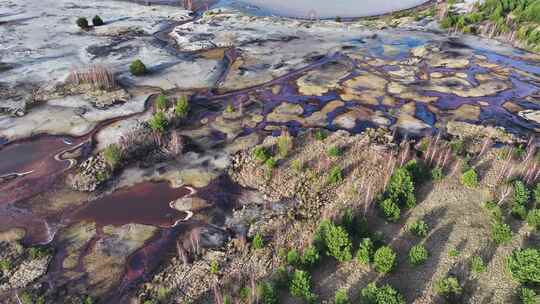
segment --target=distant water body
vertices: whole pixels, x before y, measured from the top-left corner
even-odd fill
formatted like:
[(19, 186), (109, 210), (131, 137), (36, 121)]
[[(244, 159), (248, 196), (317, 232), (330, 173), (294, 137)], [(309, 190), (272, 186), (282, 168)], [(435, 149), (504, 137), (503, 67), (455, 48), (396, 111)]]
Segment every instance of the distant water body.
[(426, 0), (241, 0), (245, 3), (256, 6), (272, 14), (283, 16), (306, 18), (334, 18), (338, 16), (347, 18), (354, 17), (360, 17), (377, 15), (412, 8), (428, 1)]

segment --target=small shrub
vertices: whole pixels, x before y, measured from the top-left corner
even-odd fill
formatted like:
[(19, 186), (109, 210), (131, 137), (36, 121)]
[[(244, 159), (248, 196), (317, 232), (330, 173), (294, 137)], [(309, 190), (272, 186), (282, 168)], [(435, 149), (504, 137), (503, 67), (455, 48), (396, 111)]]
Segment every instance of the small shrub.
[(534, 209), (529, 212), (527, 216), (527, 222), (532, 228), (536, 230), (540, 230), (540, 209)]
[(499, 221), (494, 221), (492, 224), (492, 240), (497, 244), (509, 244), (512, 238), (512, 232), (509, 226), (509, 225)]
[(287, 254), (287, 262), (289, 265), (297, 267), (299, 264), (300, 266), (301, 257), (299, 253), (296, 249), (291, 249)]
[(530, 198), (530, 192), (527, 187), (522, 181), (518, 180), (516, 181), (515, 181), (513, 186), (514, 190), (514, 204), (526, 206)]
[(275, 288), (271, 283), (265, 282), (266, 283), (262, 283), (258, 284), (257, 289), (257, 294), (261, 304), (278, 304), (279, 302), (279, 296)]
[[(540, 204), (540, 181), (536, 186), (533, 193), (535, 202), (538, 204)], [(540, 153), (538, 154), (539, 156), (540, 154)]]
[(256, 147), (253, 151), (253, 155), (259, 162), (264, 163), (271, 157), (270, 153), (266, 148), (262, 147)]
[(526, 249), (519, 249), (514, 251), (507, 259), (507, 268), (511, 274), (513, 278), (522, 284), (540, 284), (540, 250), (532, 248)]
[(363, 238), (359, 245), (359, 248), (356, 254), (356, 258), (360, 263), (368, 265), (372, 262), (374, 253), (374, 245), (371, 239), (369, 238)]
[(413, 234), (419, 237), (426, 237), (428, 234), (429, 227), (425, 222), (424, 220), (420, 219), (416, 221), (409, 225), (408, 230)]
[(402, 167), (409, 172), (412, 178), (414, 183), (418, 183), (422, 182), (426, 180), (430, 177), (430, 173), (428, 169), (424, 163), (420, 162), (415, 159), (409, 161)]
[(82, 29), (87, 30), (89, 28), (89, 24), (87, 19), (83, 17), (81, 17), (76, 20), (76, 22), (77, 26)]
[(166, 131), (168, 124), (167, 118), (163, 112), (156, 112), (150, 120), (149, 123), (150, 128), (155, 132), (163, 134)]
[(351, 304), (351, 302), (349, 299), (346, 289), (339, 289), (335, 294), (334, 304)]
[(361, 294), (363, 302), (361, 303), (372, 304), (405, 304), (405, 301), (402, 295), (392, 287), (389, 285), (385, 285), (382, 287), (377, 287), (376, 283), (372, 282), (374, 283), (369, 283), (366, 287), (361, 290)]
[(216, 260), (212, 260), (210, 264), (210, 273), (214, 275), (217, 275), (219, 272), (219, 264)]
[(252, 244), (252, 248), (255, 249), (262, 249), (264, 246), (264, 241), (262, 235), (259, 233), (258, 233), (253, 237)]
[(251, 289), (247, 287), (242, 287), (239, 292), (240, 298), (241, 299), (243, 303), (245, 303), (247, 302), (249, 298), (251, 293)]
[(266, 167), (270, 170), (272, 170), (277, 167), (277, 163), (276, 159), (272, 158), (274, 157), (269, 157), (271, 158), (268, 158), (265, 162)]
[(97, 16), (94, 16), (92, 20), (93, 26), (100, 26), (104, 25), (104, 21), (102, 19), (99, 15), (95, 15)]
[(486, 209), (490, 214), (493, 219), (494, 220), (498, 221), (502, 221), (503, 219), (502, 213), (502, 209), (495, 203), (491, 201), (487, 201), (484, 206)]
[(10, 271), (12, 268), (12, 264), (10, 260), (3, 259), (1, 260), (0, 261), (0, 271), (5, 272), (3, 273)]
[(155, 106), (158, 111), (162, 111), (166, 110), (167, 106), (167, 99), (165, 95), (161, 94), (156, 98)]
[(462, 289), (457, 278), (453, 277), (446, 277), (436, 282), (435, 289), (436, 293), (444, 298), (448, 299), (449, 300), (456, 299), (462, 293)]
[(131, 74), (135, 76), (141, 76), (147, 73), (147, 69), (144, 63), (139, 59), (137, 59), (130, 64), (129, 69)]
[(470, 266), (473, 273), (477, 274), (484, 273), (487, 269), (487, 268), (484, 261), (483, 260), (480, 256), (473, 256), (470, 261)]
[(34, 246), (36, 247), (31, 247), (28, 249), (28, 253), (31, 259), (40, 259), (45, 257), (51, 254), (51, 250), (49, 248), (41, 246)]
[(328, 179), (328, 182), (333, 185), (337, 184), (343, 181), (343, 176), (342, 169), (338, 166), (336, 165), (331, 168)]
[(308, 269), (313, 267), (314, 266), (319, 262), (320, 258), (319, 251), (314, 247), (310, 247), (303, 251), (304, 252), (301, 259), (301, 263), (304, 267)]
[(117, 167), (117, 166), (120, 162), (122, 158), (122, 151), (119, 146), (115, 144), (111, 144), (104, 150), (103, 155), (106, 163), (113, 169)]
[(375, 267), (376, 270), (381, 273), (387, 273), (392, 271), (396, 264), (396, 259), (397, 255), (391, 248), (387, 246), (383, 246), (376, 250), (373, 258)]
[(228, 103), (224, 111), (226, 113), (231, 114), (235, 112), (235, 109), (233, 105), (229, 103), (229, 105)]
[(387, 197), (397, 204), (404, 207), (411, 208), (416, 205), (416, 199), (414, 193), (414, 189), (413, 179), (410, 172), (404, 168), (400, 168), (392, 175), (387, 191)]
[(282, 266), (277, 269), (273, 280), (275, 284), (275, 287), (279, 289), (287, 288), (289, 286), (290, 276), (289, 272), (288, 271), (285, 267)]
[(342, 151), (339, 147), (335, 147), (335, 146), (331, 148), (327, 151), (328, 156), (333, 157), (339, 157), (341, 156), (343, 152)]
[(521, 301), (521, 303), (526, 304), (536, 304), (540, 303), (540, 298), (539, 298), (534, 290), (529, 288), (522, 287), (519, 291), (519, 297)]
[(477, 187), (479, 183), (478, 178), (476, 171), (472, 168), (463, 173), (460, 180), (463, 185), (468, 188), (475, 188)]
[(296, 159), (291, 162), (291, 167), (294, 171), (299, 173), (303, 171), (304, 169), (304, 164), (298, 159)]
[(379, 204), (379, 205), (382, 212), (384, 216), (388, 221), (393, 222), (397, 222), (400, 218), (401, 209), (392, 199), (388, 198), (384, 200)]
[(523, 205), (513, 204), (512, 206), (511, 213), (514, 217), (521, 220), (525, 220), (527, 216), (527, 210), (525, 206)]
[(278, 157), (282, 158), (286, 158), (288, 156), (290, 152), (293, 148), (293, 139), (289, 134), (288, 132), (285, 132), (279, 136), (277, 140)]
[(310, 303), (316, 297), (311, 291), (311, 279), (310, 274), (306, 272), (301, 270), (295, 270), (291, 279), (289, 287), (290, 292), (293, 297), (300, 298), (305, 300)]
[(462, 155), (465, 151), (465, 144), (463, 140), (459, 139), (460, 140), (452, 140), (450, 143), (450, 147), (454, 153), (458, 155)]
[(459, 256), (460, 254), (460, 253), (457, 249), (453, 248), (454, 249), (450, 249), (448, 253), (449, 257), (453, 257), (454, 258)]
[(175, 105), (174, 111), (177, 118), (184, 119), (187, 117), (189, 110), (189, 102), (187, 96), (183, 96), (179, 97)]
[(319, 141), (324, 141), (322, 140), (326, 139), (327, 135), (326, 135), (325, 131), (321, 130), (322, 129), (317, 129), (314, 134), (315, 139)]
[(32, 297), (31, 294), (25, 291), (19, 295), (19, 297), (20, 299), (22, 304), (33, 304), (34, 302)]
[(431, 175), (432, 179), (436, 182), (441, 181), (444, 177), (442, 168), (438, 167), (436, 167), (431, 170)]
[(423, 264), (428, 258), (429, 254), (427, 250), (424, 246), (419, 244), (420, 245), (416, 245), (411, 248), (408, 255), (408, 259), (410, 263), (411, 264), (415, 266)]

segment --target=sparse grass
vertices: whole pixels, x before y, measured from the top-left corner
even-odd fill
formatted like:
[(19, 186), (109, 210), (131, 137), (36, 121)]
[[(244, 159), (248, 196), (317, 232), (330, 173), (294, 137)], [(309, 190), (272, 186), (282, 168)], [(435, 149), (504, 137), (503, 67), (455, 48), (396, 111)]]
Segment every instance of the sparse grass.
[(485, 264), (484, 260), (479, 256), (473, 256), (470, 261), (470, 265), (471, 271), (475, 274), (479, 274), (483, 273), (487, 270), (487, 266)]
[(460, 252), (455, 248), (451, 249), (450, 249), (448, 253), (449, 257), (456, 258), (454, 257), (458, 257), (460, 256)]
[(331, 185), (335, 185), (342, 182), (343, 180), (343, 175), (341, 167), (334, 165), (330, 170), (328, 181)]
[(103, 156), (105, 160), (105, 161), (109, 166), (110, 168), (115, 169), (120, 163), (122, 159), (122, 151), (119, 146), (115, 144), (110, 144), (112, 145), (107, 146), (103, 152)]
[(442, 168), (438, 167), (436, 167), (431, 170), (431, 176), (433, 180), (433, 181), (437, 182), (441, 181), (444, 177)]
[(287, 132), (285, 131), (278, 137), (277, 141), (278, 157), (282, 158), (286, 158), (289, 154), (290, 152), (293, 148), (293, 139), (291, 135)]
[(340, 147), (334, 146), (335, 147), (331, 147), (327, 152), (328, 156), (337, 158), (338, 157), (342, 156), (343, 153)]
[(253, 237), (252, 244), (252, 248), (257, 250), (258, 249), (262, 249), (264, 246), (264, 241), (263, 236), (259, 233), (258, 233)]
[(320, 129), (317, 129), (314, 133), (314, 135), (315, 139), (319, 141), (323, 141), (327, 137), (326, 132)]

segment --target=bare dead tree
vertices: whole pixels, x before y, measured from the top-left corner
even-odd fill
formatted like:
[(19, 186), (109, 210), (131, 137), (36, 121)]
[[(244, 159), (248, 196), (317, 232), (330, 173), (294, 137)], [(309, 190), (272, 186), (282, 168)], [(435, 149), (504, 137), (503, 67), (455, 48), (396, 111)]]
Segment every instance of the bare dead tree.
[(117, 83), (114, 75), (111, 71), (104, 67), (99, 65), (90, 66), (87, 70), (72, 70), (67, 78), (67, 82), (75, 85), (86, 84), (92, 85), (93, 87), (101, 89), (112, 89), (116, 87)]
[(186, 251), (179, 240), (176, 243), (177, 254), (178, 256), (182, 261), (184, 265), (188, 265), (189, 263), (189, 261), (188, 256)]
[(223, 293), (222, 295), (221, 287), (219, 283), (217, 278), (213, 281), (212, 289), (214, 297), (214, 300), (216, 304), (224, 304)]
[(512, 188), (509, 184), (505, 183), (501, 188), (500, 197), (499, 201), (497, 204), (497, 205), (501, 205), (504, 200), (510, 195)]
[(486, 137), (483, 142), (481, 150), (478, 156), (479, 157), (483, 156), (484, 153), (490, 149), (493, 144), (492, 140), (488, 137)]
[(195, 228), (190, 231), (190, 237), (189, 237), (192, 248), (194, 254), (198, 255), (200, 252), (200, 244), (201, 232), (199, 228)]

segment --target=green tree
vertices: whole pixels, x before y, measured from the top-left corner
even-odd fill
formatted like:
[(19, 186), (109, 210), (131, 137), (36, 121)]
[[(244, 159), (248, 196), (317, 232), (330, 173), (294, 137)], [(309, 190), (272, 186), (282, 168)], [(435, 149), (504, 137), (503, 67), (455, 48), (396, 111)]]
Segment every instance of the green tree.
[(156, 112), (150, 120), (149, 123), (150, 128), (155, 132), (163, 134), (166, 131), (168, 124), (167, 118), (166, 118), (164, 113), (160, 111), (161, 112)]
[(295, 270), (290, 281), (289, 290), (292, 296), (294, 297), (303, 299), (308, 302), (312, 302), (316, 297), (311, 291), (311, 278), (309, 274), (305, 271), (299, 270)]
[(387, 273), (391, 272), (396, 265), (396, 260), (397, 256), (393, 249), (387, 246), (383, 246), (375, 251), (374, 258), (374, 262), (375, 268), (378, 272), (383, 273)]
[(323, 248), (326, 252), (327, 255), (332, 256), (341, 262), (351, 260), (352, 256), (351, 252), (352, 248), (352, 244), (348, 234), (346, 230), (342, 227), (338, 226), (331, 222), (325, 219), (320, 225), (316, 234), (315, 239), (316, 244), (318, 244), (319, 248)]
[(425, 237), (428, 235), (429, 227), (425, 222), (424, 220), (420, 219), (411, 224), (410, 226), (409, 224), (408, 230), (415, 235), (419, 237)]
[(478, 274), (485, 272), (487, 269), (487, 268), (483, 259), (479, 256), (473, 256), (470, 261), (470, 266), (473, 273)]
[(297, 267), (300, 265), (301, 257), (299, 253), (296, 249), (291, 249), (287, 254), (287, 263), (292, 266)]
[(257, 289), (257, 294), (261, 303), (264, 304), (278, 304), (279, 302), (279, 297), (277, 292), (272, 284), (267, 282), (262, 283), (258, 284)]
[(500, 244), (507, 244), (511, 241), (512, 237), (512, 232), (509, 225), (499, 221), (494, 221), (492, 224), (492, 238), (495, 243)]
[(399, 206), (392, 199), (388, 198), (380, 202), (379, 206), (384, 216), (388, 221), (392, 222), (396, 222), (400, 219), (401, 211)]
[(410, 264), (414, 265), (415, 266), (420, 265), (425, 263), (425, 262), (428, 258), (429, 254), (427, 250), (424, 246), (419, 244), (412, 247), (409, 252), (408, 257)]
[(314, 246), (307, 248), (304, 252), (301, 258), (301, 262), (302, 266), (308, 269), (313, 267), (314, 266), (319, 262), (320, 258), (319, 251)]
[(130, 64), (129, 69), (132, 75), (137, 76), (141, 76), (147, 73), (147, 69), (144, 63), (139, 59), (137, 59)]
[(330, 169), (329, 177), (328, 178), (328, 182), (333, 185), (337, 184), (343, 181), (343, 173), (341, 167), (340, 167), (336, 165)]
[(104, 25), (104, 21), (102, 19), (99, 15), (95, 15), (92, 20), (93, 26), (100, 26)]
[(527, 216), (527, 223), (534, 229), (538, 231), (540, 230), (540, 209), (534, 209), (530, 211)]
[(76, 23), (79, 28), (86, 30), (89, 28), (89, 24), (87, 19), (83, 17), (81, 17), (77, 19)]
[(512, 254), (507, 258), (507, 267), (513, 278), (519, 282), (523, 284), (540, 284), (540, 250), (533, 248), (529, 248), (523, 249), (514, 250)]
[(374, 253), (374, 245), (371, 239), (369, 238), (363, 238), (359, 245), (359, 248), (356, 254), (356, 258), (360, 263), (368, 265), (372, 262)]
[(399, 168), (393, 175), (390, 180), (389, 185), (387, 189), (387, 197), (399, 205), (404, 207), (411, 208), (416, 205), (416, 199), (414, 193), (414, 186), (412, 177), (409, 171), (404, 168)]
[(161, 94), (156, 98), (155, 106), (156, 104), (156, 108), (158, 111), (162, 111), (166, 110), (167, 106), (167, 99), (165, 95)]
[(189, 112), (189, 102), (187, 96), (183, 96), (179, 97), (175, 105), (175, 114), (177, 118), (184, 119), (186, 118)]
[(522, 287), (519, 291), (519, 295), (520, 299), (523, 304), (536, 304), (540, 303), (540, 298), (539, 298), (534, 290), (529, 288)]
[(376, 283), (372, 282), (374, 283), (369, 283), (366, 287), (361, 290), (361, 294), (363, 302), (361, 303), (370, 304), (405, 304), (405, 301), (402, 295), (392, 287), (389, 285), (385, 285), (382, 287), (377, 287)]

